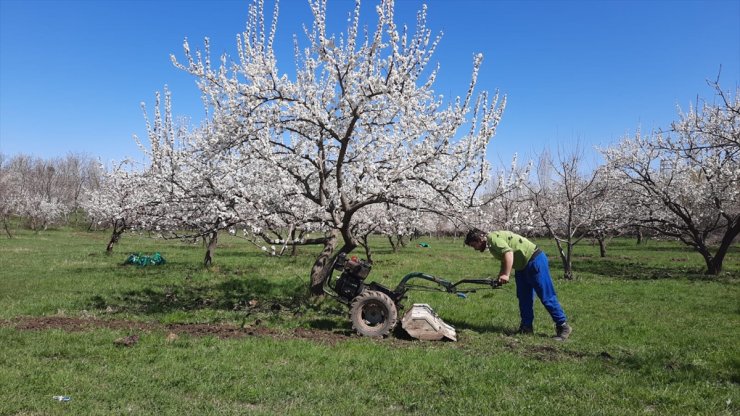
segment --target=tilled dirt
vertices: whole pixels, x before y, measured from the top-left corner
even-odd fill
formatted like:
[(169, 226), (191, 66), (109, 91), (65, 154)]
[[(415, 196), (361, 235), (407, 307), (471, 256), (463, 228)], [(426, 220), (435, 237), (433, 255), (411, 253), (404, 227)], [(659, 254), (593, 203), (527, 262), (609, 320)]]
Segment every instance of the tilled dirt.
[(0, 321), (0, 326), (32, 331), (56, 329), (72, 332), (88, 331), (102, 328), (116, 330), (125, 330), (133, 332), (154, 332), (158, 331), (178, 335), (187, 335), (199, 337), (212, 336), (222, 339), (232, 339), (250, 337), (269, 337), (283, 339), (302, 339), (332, 344), (348, 339), (352, 336), (345, 334), (319, 330), (299, 328), (284, 331), (259, 326), (245, 327), (223, 324), (164, 324), (141, 322), (125, 320), (106, 320), (94, 318), (67, 317), (61, 316), (49, 316), (47, 317), (20, 317), (5, 321)]
[[(184, 335), (199, 337), (213, 336), (222, 339), (239, 339), (251, 337), (266, 337), (285, 340), (299, 339), (332, 345), (360, 336), (348, 331), (339, 332), (317, 329), (298, 328), (291, 330), (283, 330), (261, 326), (258, 322), (251, 326), (242, 327), (228, 324), (165, 324), (115, 319), (104, 319), (89, 317), (47, 316), (43, 317), (18, 317), (7, 320), (0, 320), (0, 327), (8, 327), (26, 331), (61, 330), (71, 332), (81, 332), (102, 329), (120, 330), (128, 332), (128, 336), (115, 340), (114, 345), (130, 347), (138, 343), (140, 334), (160, 332), (169, 343)], [(505, 344), (509, 350), (540, 361), (558, 361), (567, 359), (576, 360), (587, 358), (589, 354), (564, 350), (556, 346), (546, 345), (534, 346), (522, 344), (517, 338), (505, 337)], [(395, 337), (383, 340), (388, 345), (402, 348), (420, 344), (400, 331)], [(603, 360), (610, 360), (613, 356), (603, 351), (598, 357)], [(454, 343), (459, 348), (465, 348), (462, 344)]]

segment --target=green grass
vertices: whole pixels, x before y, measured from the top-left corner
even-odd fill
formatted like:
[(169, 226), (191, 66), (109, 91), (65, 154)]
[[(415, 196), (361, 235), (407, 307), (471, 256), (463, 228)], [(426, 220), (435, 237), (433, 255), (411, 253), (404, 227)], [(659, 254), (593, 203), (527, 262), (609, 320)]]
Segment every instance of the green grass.
[[(499, 290), (482, 290), (464, 299), (440, 292), (412, 291), (406, 303), (425, 302), (458, 330), (459, 342), (424, 342), (395, 339), (375, 340), (351, 336), (346, 307), (328, 299), (318, 303), (306, 297), (308, 274), (316, 249), (303, 247), (297, 257), (270, 258), (242, 240), (223, 236), (212, 268), (202, 267), (203, 246), (125, 235), (113, 256), (104, 255), (107, 234), (55, 229), (38, 233), (19, 231), (13, 239), (0, 237), (0, 414), (351, 414), (355, 415), (416, 414), (484, 414), (671, 415), (682, 414), (731, 415), (740, 413), (740, 248), (736, 245), (725, 260), (725, 270), (720, 277), (705, 277), (701, 256), (675, 243), (654, 241), (638, 247), (633, 240), (613, 240), (606, 259), (598, 257), (598, 246), (578, 246), (574, 264), (577, 280), (563, 281), (553, 242), (537, 241), (548, 252), (558, 295), (574, 328), (572, 339), (562, 344), (549, 339), (554, 330), (543, 307), (536, 304), (535, 336), (510, 335), (519, 323), (513, 283)], [(432, 247), (423, 249), (413, 244), (393, 254), (384, 239), (375, 240), (373, 270), (369, 279), (392, 287), (408, 272), (421, 271), (452, 280), (494, 275), (499, 265), (488, 255), (463, 247), (460, 240), (423, 238)], [(79, 331), (17, 329), (17, 322), (26, 317), (57, 316), (151, 323), (151, 330), (95, 328)], [(274, 335), (230, 339), (184, 335), (169, 341), (165, 324), (198, 323), (267, 327)], [(121, 266), (129, 252), (162, 253), (168, 263), (157, 267)], [(335, 343), (292, 336), (296, 328), (326, 333)], [(118, 346), (113, 341), (135, 333), (141, 338), (133, 347)], [(70, 395), (68, 404), (51, 400), (54, 395)]]

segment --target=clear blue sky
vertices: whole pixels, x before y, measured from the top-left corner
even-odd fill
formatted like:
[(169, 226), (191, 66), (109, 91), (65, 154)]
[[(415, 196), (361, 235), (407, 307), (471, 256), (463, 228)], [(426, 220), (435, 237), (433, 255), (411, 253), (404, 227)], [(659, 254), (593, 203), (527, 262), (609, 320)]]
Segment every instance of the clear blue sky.
[[(640, 127), (644, 130), (667, 126), (676, 116), (676, 106), (686, 108), (699, 97), (712, 98), (705, 80), (717, 78), (720, 68), (723, 89), (734, 89), (740, 82), (740, 0), (680, 1), (557, 1), (429, 0), (428, 26), (445, 34), (435, 57), (442, 67), (435, 91), (446, 96), (465, 94), (474, 53), (482, 52), (485, 58), (478, 85), (490, 91), (497, 89), (508, 95), (509, 102), (489, 155), (494, 163), (509, 160), (514, 151), (526, 156), (545, 147), (567, 146), (579, 140), (585, 146), (610, 144)], [(170, 52), (182, 57), (182, 40), (187, 36), (193, 49), (201, 47), (204, 36), (210, 37), (214, 56), (234, 51), (235, 37), (245, 25), (248, 2), (219, 0), (133, 1), (0, 0), (0, 152), (11, 155), (23, 152), (46, 158), (79, 151), (106, 161), (142, 157), (131, 136), (146, 137), (139, 102), (153, 105), (154, 93), (168, 85), (173, 95), (174, 113), (199, 121), (203, 113), (195, 80), (170, 65)], [(310, 23), (310, 13), (305, 0), (282, 0), (277, 40), (282, 70), (292, 71), (292, 34), (302, 35), (301, 23)], [(396, 0), (397, 22), (414, 26), (421, 0)], [(351, 4), (345, 0), (329, 0), (329, 17), (335, 32), (344, 27)], [(372, 25), (375, 1), (363, 0), (363, 20)], [(266, 0), (270, 13), (272, 0)]]

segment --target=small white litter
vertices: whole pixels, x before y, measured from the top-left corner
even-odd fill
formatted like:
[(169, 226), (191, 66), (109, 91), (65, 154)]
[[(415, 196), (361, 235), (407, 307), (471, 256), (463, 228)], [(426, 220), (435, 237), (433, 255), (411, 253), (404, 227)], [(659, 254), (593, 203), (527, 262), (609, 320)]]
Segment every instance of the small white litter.
[(401, 321), (403, 329), (412, 337), (422, 340), (439, 340), (446, 338), (453, 341), (457, 341), (456, 332), (454, 327), (445, 323), (433, 310), (428, 304), (414, 304), (412, 308), (405, 313)]

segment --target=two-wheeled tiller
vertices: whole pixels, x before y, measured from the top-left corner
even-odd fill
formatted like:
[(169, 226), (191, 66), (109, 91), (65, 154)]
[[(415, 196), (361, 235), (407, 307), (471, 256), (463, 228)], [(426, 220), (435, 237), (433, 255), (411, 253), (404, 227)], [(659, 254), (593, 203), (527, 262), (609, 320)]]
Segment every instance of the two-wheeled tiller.
[[(477, 289), (464, 289), (459, 286), (466, 284), (484, 285), (490, 288), (497, 288), (502, 285), (497, 279), (463, 279), (454, 283), (434, 276), (419, 272), (413, 272), (405, 275), (397, 286), (392, 290), (376, 282), (366, 284), (365, 280), (371, 271), (371, 264), (354, 256), (348, 259), (344, 253), (340, 253), (333, 264), (332, 271), (326, 280), (324, 286), (324, 292), (328, 295), (349, 306), (350, 310), (350, 317), (353, 328), (358, 334), (371, 337), (382, 337), (387, 335), (394, 329), (398, 322), (398, 310), (403, 308), (401, 301), (406, 298), (406, 293), (411, 289), (438, 290), (462, 296), (466, 293), (475, 292)], [(417, 286), (408, 283), (414, 279), (421, 279), (436, 283), (438, 287), (432, 287), (427, 285)], [(334, 270), (341, 271), (339, 278), (333, 279), (332, 275)]]

